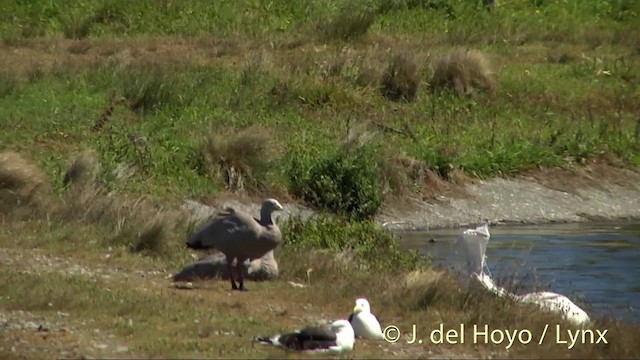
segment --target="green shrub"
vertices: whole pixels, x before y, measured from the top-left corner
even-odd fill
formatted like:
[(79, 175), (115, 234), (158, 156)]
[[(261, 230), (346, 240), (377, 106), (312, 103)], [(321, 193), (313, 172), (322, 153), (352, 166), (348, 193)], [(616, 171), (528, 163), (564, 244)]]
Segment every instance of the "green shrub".
[(282, 247), (302, 249), (308, 248), (313, 249), (326, 249), (334, 253), (338, 253), (344, 250), (353, 250), (353, 258), (360, 264), (371, 270), (401, 271), (417, 269), (427, 265), (426, 260), (414, 251), (405, 251), (400, 248), (394, 234), (371, 221), (349, 222), (329, 215), (317, 214), (304, 221), (297, 217), (289, 218), (282, 226), (283, 236), (286, 240)]
[(288, 174), (291, 192), (313, 206), (326, 209), (354, 220), (362, 220), (370, 218), (376, 214), (383, 201), (382, 191), (378, 180), (379, 169), (374, 157), (374, 148), (364, 146), (356, 149), (351, 153), (346, 153), (342, 151), (331, 152), (318, 158), (318, 154), (298, 154), (293, 156)]

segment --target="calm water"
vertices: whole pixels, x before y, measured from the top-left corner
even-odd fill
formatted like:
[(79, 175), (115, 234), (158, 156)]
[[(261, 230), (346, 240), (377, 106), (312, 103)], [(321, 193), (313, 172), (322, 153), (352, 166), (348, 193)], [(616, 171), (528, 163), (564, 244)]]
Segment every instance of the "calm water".
[[(640, 223), (590, 224), (567, 224), (531, 226), (490, 227), (491, 236), (487, 250), (487, 263), (493, 276), (498, 282), (512, 279), (513, 291), (519, 293), (537, 290), (550, 290), (567, 296), (586, 310), (592, 318), (604, 315), (640, 323)], [(434, 265), (452, 269), (461, 269), (464, 259), (461, 253), (456, 253), (453, 244), (461, 229), (447, 229), (401, 234), (401, 245), (407, 249), (417, 249), (422, 255), (431, 255)], [(430, 243), (429, 238), (436, 241)]]

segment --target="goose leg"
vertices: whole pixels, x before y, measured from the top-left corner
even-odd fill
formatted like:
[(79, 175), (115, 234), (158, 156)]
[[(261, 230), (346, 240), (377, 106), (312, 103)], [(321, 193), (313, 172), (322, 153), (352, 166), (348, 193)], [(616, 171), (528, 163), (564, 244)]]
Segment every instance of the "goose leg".
[(234, 280), (233, 271), (233, 258), (228, 256), (226, 256), (227, 266), (227, 268), (232, 287), (232, 290), (238, 290), (238, 288)]
[(236, 268), (239, 284), (239, 290), (241, 291), (245, 291), (249, 290), (244, 287), (243, 269), (244, 259), (241, 262), (239, 258), (237, 261)]

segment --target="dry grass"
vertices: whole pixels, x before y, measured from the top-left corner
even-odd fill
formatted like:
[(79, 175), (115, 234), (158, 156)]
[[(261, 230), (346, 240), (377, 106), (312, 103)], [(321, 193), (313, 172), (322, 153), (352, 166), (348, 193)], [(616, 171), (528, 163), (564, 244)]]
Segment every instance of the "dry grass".
[(350, 120), (348, 124), (347, 134), (343, 139), (341, 143), (343, 152), (348, 153), (352, 152), (358, 148), (363, 146), (368, 143), (372, 141), (372, 139), (378, 135), (376, 132), (369, 129), (369, 124), (365, 122), (358, 122), (352, 123)]
[(85, 54), (91, 49), (93, 45), (91, 41), (87, 40), (79, 40), (79, 41), (71, 43), (67, 48), (68, 52), (72, 54)]
[(51, 215), (62, 221), (80, 223), (95, 223), (104, 228), (107, 235), (103, 241), (105, 245), (123, 246), (133, 253), (143, 253), (157, 256), (168, 255), (167, 240), (180, 233), (179, 229), (185, 221), (184, 215), (178, 211), (164, 209), (152, 200), (142, 197), (131, 199), (125, 196), (109, 192), (98, 183), (87, 183), (83, 186), (70, 188), (63, 196), (62, 201), (63, 205), (58, 212)]
[[(356, 296), (367, 296), (385, 325), (396, 324), (407, 334), (412, 324), (430, 330), (440, 323), (455, 327), (462, 323), (531, 330), (539, 333), (545, 323), (555, 324), (557, 319), (531, 308), (506, 303), (480, 292), (467, 290), (445, 273), (430, 271), (398, 277), (354, 271), (347, 256), (334, 261), (330, 256), (282, 249), (276, 253), (282, 275), (279, 281), (251, 286), (253, 291), (235, 298), (227, 292), (228, 282), (206, 282), (201, 290), (189, 291), (170, 289), (166, 279), (132, 276), (140, 269), (175, 270), (192, 260), (179, 251), (183, 245), (179, 213), (161, 208), (146, 198), (130, 198), (108, 191), (92, 172), (96, 171), (90, 155), (81, 155), (67, 172), (67, 188), (61, 198), (39, 202), (43, 204), (60, 203), (55, 212), (47, 210), (41, 220), (4, 221), (0, 234), (1, 247), (16, 247), (27, 254), (40, 247), (73, 263), (87, 261), (86, 267), (126, 268), (127, 277), (80, 284), (73, 278), (10, 271), (8, 263), (1, 261), (4, 276), (0, 277), (1, 288), (6, 291), (0, 299), (1, 309), (36, 309), (55, 319), (57, 310), (72, 313), (71, 318), (89, 319), (90, 323), (106, 332), (116, 332), (118, 339), (130, 345), (133, 352), (141, 356), (183, 357), (284, 356), (281, 352), (250, 346), (249, 336), (290, 329), (317, 320), (347, 315)], [(15, 72), (33, 71), (33, 77), (52, 71), (52, 64), (63, 63), (79, 64), (78, 70), (128, 54), (128, 62), (139, 62), (161, 54), (167, 63), (176, 62), (231, 67), (246, 63), (245, 79), (250, 81), (259, 67), (248, 59), (265, 48), (249, 46), (250, 42), (206, 39), (193, 44), (167, 39), (151, 45), (132, 39), (118, 42), (91, 39), (91, 48), (85, 48), (87, 43), (61, 40), (57, 47), (30, 42), (23, 48), (0, 52), (0, 63)], [(534, 344), (522, 346), (505, 355), (501, 346), (482, 345), (446, 346), (432, 344), (384, 346), (386, 353), (376, 344), (364, 342), (358, 344), (354, 357), (377, 356), (416, 358), (434, 355), (442, 357), (482, 356), (529, 357), (628, 357), (640, 354), (636, 341), (637, 326), (601, 321), (594, 326), (609, 329), (609, 346), (585, 346), (571, 350), (550, 341), (539, 347)], [(202, 149), (211, 176), (235, 188), (250, 177), (260, 178), (261, 151), (274, 149), (263, 130), (229, 133), (211, 129), (212, 142)], [(363, 76), (356, 81), (364, 86), (370, 85), (370, 69), (384, 69), (387, 57), (385, 50), (403, 40), (396, 38), (383, 39), (370, 36), (359, 45), (371, 50), (355, 49), (328, 67), (327, 76)], [(15, 198), (15, 194), (32, 194), (50, 188), (50, 180), (18, 154), (19, 161), (3, 152), (0, 163), (0, 193)], [(437, 173), (426, 170), (424, 162), (409, 156), (395, 155), (396, 159), (387, 163), (398, 167), (383, 170), (386, 181), (399, 187), (416, 182), (440, 196), (451, 188)], [(297, 47), (274, 53), (274, 64), (300, 61), (296, 75), (316, 69), (318, 60), (334, 56), (335, 48), (304, 44)], [(465, 80), (475, 90), (481, 89), (462, 68), (445, 87), (457, 82), (466, 94)], [(290, 280), (306, 283), (308, 268), (312, 268), (309, 288), (292, 290), (286, 282)], [(140, 255), (166, 253), (179, 257), (180, 264)], [(20, 339), (36, 337), (31, 335), (6, 337), (0, 343), (6, 350)], [(105, 246), (122, 249), (107, 260), (104, 255)], [(448, 174), (449, 182), (465, 177), (454, 169)], [(35, 197), (26, 196), (20, 203), (39, 208), (38, 202), (24, 201)], [(23, 162), (22, 173), (6, 165)], [(424, 39), (413, 39), (412, 48), (423, 46)], [(50, 342), (47, 358), (58, 357)], [(79, 337), (94, 330), (87, 328), (73, 333)], [(367, 136), (350, 137), (356, 143), (366, 141)], [(410, 78), (401, 92), (411, 93)], [(39, 259), (23, 262), (23, 266), (33, 266)], [(236, 175), (245, 165), (250, 174)], [(12, 169), (8, 178), (22, 181), (6, 181), (6, 169)], [(510, 60), (514, 65), (522, 59), (513, 55)], [(47, 302), (53, 298), (56, 308), (50, 309)], [(127, 326), (127, 318), (134, 319), (134, 326)], [(234, 336), (225, 336), (221, 332), (233, 332)]]
[(183, 215), (179, 212), (164, 209), (151, 200), (143, 198), (130, 199), (125, 196), (109, 192), (98, 180), (100, 164), (94, 151), (90, 150), (82, 153), (72, 162), (64, 176), (65, 191), (60, 197), (53, 193), (50, 179), (36, 166), (16, 152), (5, 152), (0, 155), (0, 195), (3, 199), (3, 203), (8, 205), (2, 212), (19, 220), (34, 215), (56, 222), (83, 224), (98, 224), (107, 228), (108, 237), (105, 241), (118, 245), (127, 245), (132, 252), (142, 252), (160, 254), (166, 249), (165, 244), (168, 232), (175, 232), (177, 227), (184, 221)]
[(326, 41), (337, 40), (347, 41), (356, 39), (366, 34), (369, 29), (375, 20), (375, 12), (370, 9), (364, 9), (357, 5), (353, 4), (352, 3), (340, 10), (339, 14), (329, 22), (325, 21), (321, 21), (318, 25), (322, 40)]
[(387, 149), (388, 154), (382, 158), (389, 159), (381, 164), (382, 169), (381, 171), (382, 183), (386, 192), (393, 198), (388, 199), (395, 203), (407, 195), (415, 194), (419, 194), (423, 200), (434, 201), (437, 196), (445, 194), (449, 197), (465, 197), (469, 196), (465, 186), (469, 180), (460, 169), (454, 169), (448, 172), (446, 178), (439, 174), (431, 170), (429, 165), (423, 161), (407, 155), (394, 153)]
[(381, 92), (383, 96), (393, 101), (414, 101), (416, 97), (420, 80), (417, 66), (409, 52), (394, 55), (382, 77), (381, 84)]
[(238, 131), (231, 130), (222, 132), (213, 127), (210, 128), (202, 153), (208, 171), (213, 180), (224, 182), (229, 190), (234, 191), (250, 190), (249, 191), (261, 190), (266, 187), (265, 174), (278, 154), (278, 148), (273, 135), (269, 130), (258, 125), (249, 127)]
[(495, 74), (491, 69), (489, 61), (486, 55), (480, 51), (463, 49), (460, 48), (447, 52), (435, 59), (433, 65), (433, 76), (431, 82), (431, 86), (436, 89), (447, 88), (460, 95), (469, 95), (479, 90), (491, 93), (496, 91), (498, 84)]
[(3, 204), (8, 205), (7, 209), (3, 206), (0, 210), (9, 211), (15, 206), (20, 207), (26, 205), (32, 207), (34, 211), (39, 212), (47, 211), (52, 204), (53, 192), (47, 177), (40, 168), (35, 165), (29, 160), (17, 153), (12, 151), (0, 152), (0, 196), (4, 197)]
[(160, 253), (165, 249), (166, 229), (163, 221), (159, 215), (157, 219), (147, 224), (145, 228), (140, 232), (137, 235), (134, 242), (130, 247), (131, 251), (137, 253), (143, 252)]
[(402, 197), (413, 192), (422, 181), (422, 176), (427, 168), (425, 163), (407, 155), (403, 154), (393, 154), (388, 149), (390, 160), (382, 163), (382, 169), (381, 174), (382, 178), (382, 182), (386, 191), (391, 193), (398, 197)]
[(95, 151), (90, 150), (82, 153), (74, 160), (65, 173), (63, 180), (64, 187), (74, 185), (81, 186), (85, 186), (95, 181), (100, 170), (98, 155)]

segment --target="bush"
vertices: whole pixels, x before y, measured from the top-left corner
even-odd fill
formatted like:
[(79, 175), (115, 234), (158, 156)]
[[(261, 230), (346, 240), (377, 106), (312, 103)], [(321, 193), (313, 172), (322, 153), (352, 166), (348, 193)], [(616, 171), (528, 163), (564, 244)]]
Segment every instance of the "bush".
[(309, 249), (325, 249), (336, 254), (345, 251), (353, 251), (351, 260), (364, 267), (374, 271), (384, 270), (393, 272), (398, 271), (414, 270), (427, 265), (426, 260), (414, 251), (405, 251), (400, 248), (394, 234), (388, 231), (371, 221), (355, 222), (351, 223), (331, 216), (318, 214), (304, 221), (297, 217), (289, 218), (281, 227), (286, 242), (282, 246), (286, 248)]
[(316, 154), (295, 154), (288, 174), (291, 192), (313, 206), (326, 209), (354, 220), (362, 220), (372, 218), (383, 203), (383, 197), (378, 180), (379, 169), (371, 147), (362, 146), (349, 153), (341, 151), (332, 152), (325, 156), (318, 159)]

